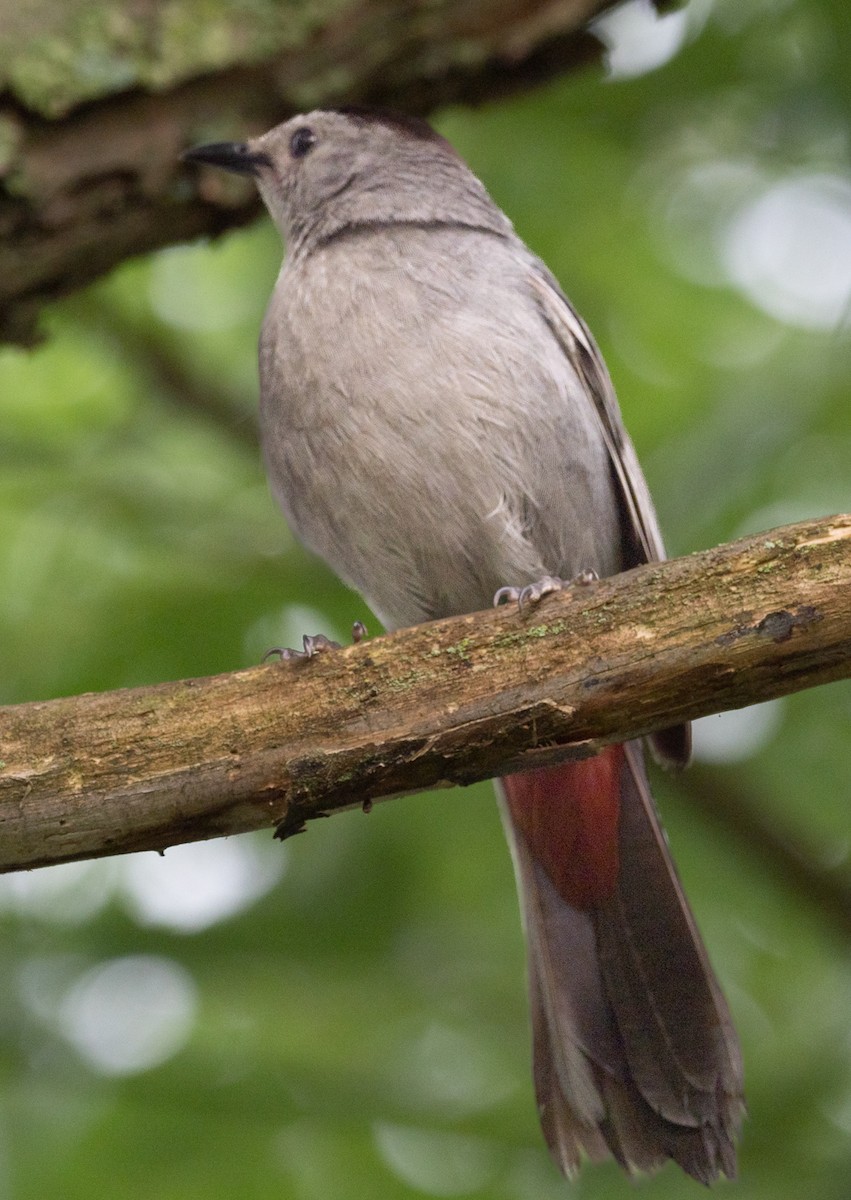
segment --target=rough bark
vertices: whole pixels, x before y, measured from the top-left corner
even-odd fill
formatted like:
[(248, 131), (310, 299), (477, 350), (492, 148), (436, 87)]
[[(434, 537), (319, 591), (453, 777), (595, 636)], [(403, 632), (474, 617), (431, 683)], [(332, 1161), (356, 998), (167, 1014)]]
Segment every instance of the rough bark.
[(475, 780), (579, 755), (686, 720), (851, 675), (851, 515), (795, 525), (552, 596), (519, 614), (515, 606), (423, 625), (301, 662), (274, 663), (226, 675), (0, 709), (0, 870), (11, 870), (153, 847), (279, 825), (284, 836), (301, 828), (307, 819), (393, 794)]
[(525, 87), (599, 55), (599, 43), (582, 29), (589, 18), (612, 6), (613, 0), (447, 0), (426, 4), (400, 0), (317, 0), (282, 0), (277, 4), (224, 0), (178, 0), (165, 6), (152, 0), (70, 0), (33, 5), (0, 0), (0, 340), (32, 341), (42, 304), (93, 280), (129, 256), (247, 222), (259, 211), (254, 189), (238, 179), (203, 183), (178, 163), (181, 150), (200, 141), (243, 137), (268, 127), (300, 109), (346, 101), (383, 103), (421, 114), (449, 102), (475, 102)]

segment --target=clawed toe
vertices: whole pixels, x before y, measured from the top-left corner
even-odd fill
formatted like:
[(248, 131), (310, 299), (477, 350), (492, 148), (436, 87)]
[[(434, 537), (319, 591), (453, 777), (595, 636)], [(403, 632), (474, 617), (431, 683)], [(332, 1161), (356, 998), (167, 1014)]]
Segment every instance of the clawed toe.
[(516, 602), (520, 611), (530, 604), (537, 604), (545, 595), (560, 590), (566, 585), (564, 581), (557, 577), (551, 576), (544, 576), (539, 580), (521, 588), (513, 587), (502, 587), (495, 593), (493, 601), (494, 607), (504, 603), (511, 603)]
[[(310, 659), (320, 653), (341, 649), (341, 644), (330, 639), (325, 634), (303, 635), (303, 650), (297, 650), (287, 647), (275, 647), (266, 652), (261, 661), (265, 662), (275, 655), (282, 661), (298, 661)], [(366, 625), (359, 621), (355, 621), (352, 627), (352, 643), (356, 644), (362, 641), (367, 635)]]
[(297, 650), (287, 647), (276, 647), (269, 650), (263, 657), (264, 662), (273, 656), (277, 656), (282, 661), (293, 661), (310, 659), (320, 653), (341, 648), (340, 643), (333, 641), (323, 634), (303, 635), (303, 650)]
[(521, 587), (502, 587), (495, 594), (493, 600), (494, 607), (506, 603), (516, 603), (521, 613), (527, 605), (536, 605), (548, 594), (573, 586), (585, 586), (598, 580), (596, 572), (592, 570), (584, 570), (569, 581), (553, 576), (545, 576), (534, 582)]
[(497, 590), (493, 597), (492, 605), (496, 608), (502, 604), (518, 602), (519, 600), (521, 589), (516, 587), (504, 586)]

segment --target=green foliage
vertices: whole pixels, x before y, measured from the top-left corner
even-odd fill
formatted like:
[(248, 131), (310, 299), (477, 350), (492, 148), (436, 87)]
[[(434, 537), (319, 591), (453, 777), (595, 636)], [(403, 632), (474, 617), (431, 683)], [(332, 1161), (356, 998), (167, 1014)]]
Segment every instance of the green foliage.
[[(474, 1196), (504, 1200), (626, 1196), (632, 1188), (611, 1165), (586, 1169), (577, 1185), (561, 1184), (542, 1149), (529, 1076), (522, 944), (509, 865), (488, 786), (393, 802), (323, 823), (282, 848), (264, 836), (0, 879), (0, 1197), (275, 1198)], [(794, 519), (849, 508), (851, 259), (846, 8), (841, 1), (692, 3), (682, 48), (656, 71), (606, 82), (593, 73), (481, 112), (444, 112), (438, 121), (563, 283), (601, 342), (675, 553)], [(277, 237), (266, 222), (210, 247), (188, 247), (129, 264), (109, 280), (51, 313), (42, 349), (0, 353), (0, 701), (9, 703), (234, 669), (307, 632), (343, 635), (365, 607), (293, 542), (268, 495), (253, 440), (256, 331), (281, 258)], [(845, 1197), (851, 1175), (851, 980), (842, 936), (829, 914), (765, 864), (745, 838), (688, 805), (688, 779), (658, 781), (672, 843), (743, 1035), (750, 1109), (735, 1196), (750, 1200)], [(849, 686), (838, 684), (761, 711), (720, 718), (740, 758), (719, 768), (773, 823), (790, 826), (827, 870), (847, 869)], [(697, 1195), (697, 1186), (669, 1168), (641, 1188), (651, 1198)]]

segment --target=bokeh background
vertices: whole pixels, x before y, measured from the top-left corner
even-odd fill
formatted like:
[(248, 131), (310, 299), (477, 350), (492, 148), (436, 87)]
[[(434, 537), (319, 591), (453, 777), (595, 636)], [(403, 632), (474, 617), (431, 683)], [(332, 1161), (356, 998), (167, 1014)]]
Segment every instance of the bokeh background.
[[(560, 1180), (541, 1144), (530, 1080), (523, 952), (511, 872), (488, 785), (380, 804), (372, 813), (336, 816), (283, 846), (262, 834), (0, 878), (0, 1200), (251, 1197), (302, 1200), (471, 1196), (504, 1200), (630, 1196), (633, 1187), (610, 1165), (586, 1169), (574, 1184)], [(851, 508), (851, 219), (849, 21), (845, 0), (695, 0), (661, 19), (636, 2), (601, 23), (609, 65), (496, 106), (435, 116), (531, 245), (551, 265), (601, 341), (675, 554), (783, 523)], [(256, 333), (281, 258), (277, 235), (266, 221), (214, 244), (178, 247), (130, 265), (48, 313), (40, 349), (0, 351), (0, 703), (11, 703), (224, 671), (257, 662), (269, 645), (298, 643), (303, 632), (344, 636), (355, 618), (378, 630), (362, 603), (292, 541), (266, 490), (255, 442)], [(739, 1180), (724, 1191), (738, 1200), (851, 1196), (851, 967), (848, 960), (851, 686), (841, 684), (699, 723), (695, 772), (655, 783), (676, 856), (743, 1036), (749, 1101)], [(646, 1198), (697, 1196), (699, 1187), (670, 1167), (639, 1187)]]

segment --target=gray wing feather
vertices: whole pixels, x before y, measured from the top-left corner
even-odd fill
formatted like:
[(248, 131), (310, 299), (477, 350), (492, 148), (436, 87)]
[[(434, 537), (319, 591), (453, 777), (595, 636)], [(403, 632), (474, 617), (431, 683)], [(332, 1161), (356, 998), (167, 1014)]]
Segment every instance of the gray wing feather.
[[(585, 385), (585, 390), (593, 405), (619, 490), (626, 525), (624, 569), (644, 563), (662, 561), (667, 557), (652, 500), (632, 442), (624, 426), (612, 383), (601, 355), (588, 328), (542, 263), (535, 262), (530, 277), (532, 289), (544, 320), (558, 341), (576, 373)], [(681, 725), (657, 732), (650, 739), (655, 757), (665, 765), (681, 767), (688, 763), (691, 749), (690, 726)]]
[(544, 267), (533, 271), (531, 278), (533, 290), (544, 318), (576, 371), (585, 384), (587, 393), (593, 403), (621, 492), (627, 516), (632, 526), (633, 541), (642, 549), (641, 558), (624, 566), (634, 566), (639, 561), (651, 562), (665, 560), (665, 551), (652, 500), (632, 442), (623, 424), (612, 383), (601, 355), (589, 330)]

